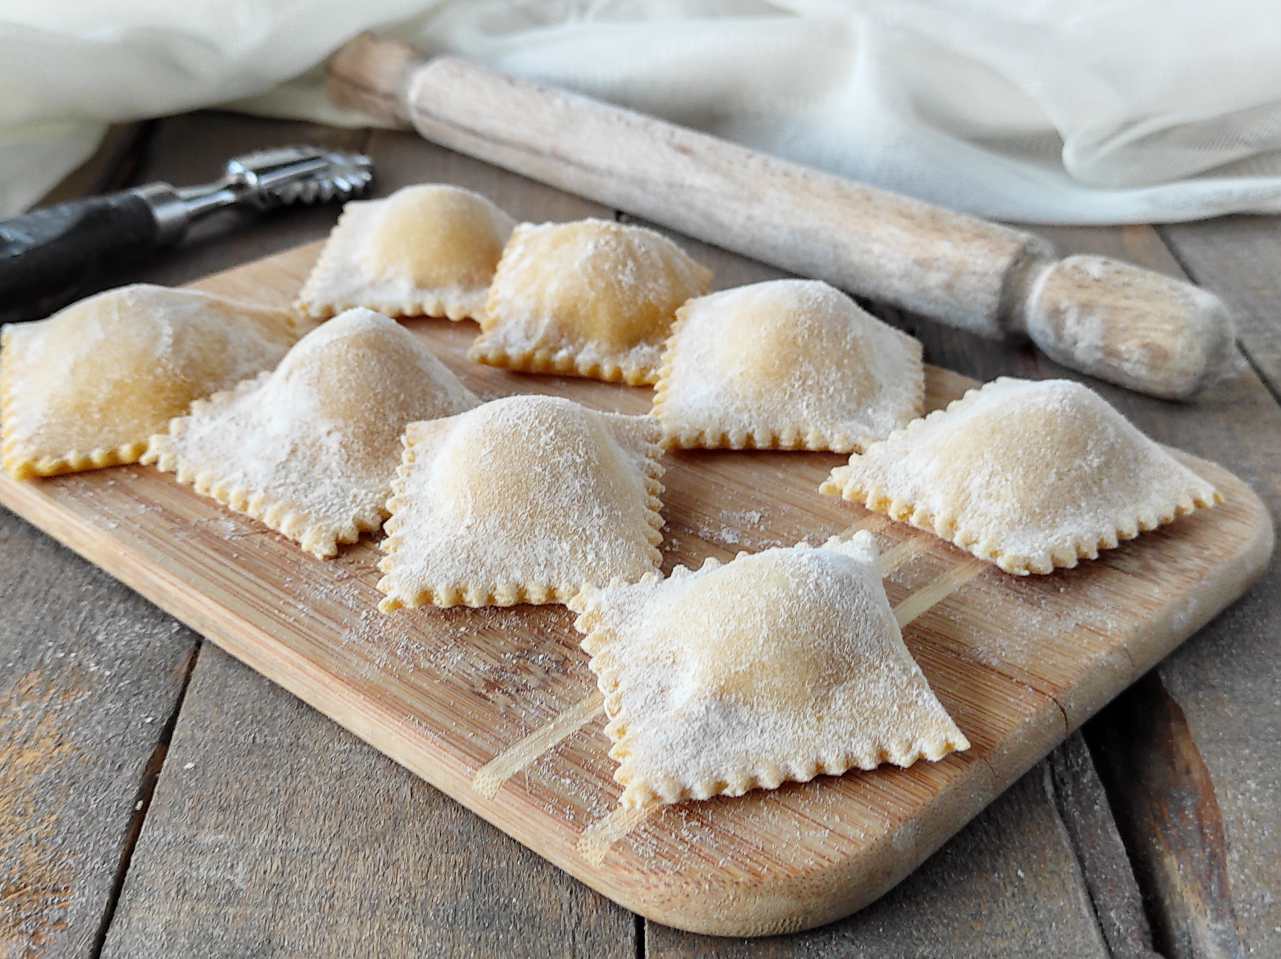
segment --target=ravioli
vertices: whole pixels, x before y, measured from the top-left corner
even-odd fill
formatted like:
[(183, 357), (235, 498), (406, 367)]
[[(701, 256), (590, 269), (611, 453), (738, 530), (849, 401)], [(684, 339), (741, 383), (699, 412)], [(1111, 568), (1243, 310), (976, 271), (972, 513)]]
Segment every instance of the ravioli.
[(586, 588), (569, 603), (605, 702), (622, 806), (634, 808), (777, 788), (781, 783), (874, 768), (884, 761), (907, 767), (922, 758), (936, 760), (970, 745), (935, 696), (906, 647), (882, 586), (874, 538), (866, 530), (849, 539), (741, 554), (727, 565), (710, 558), (697, 572), (678, 566), (667, 580), (651, 573), (636, 584)]
[(1089, 388), (1067, 380), (1029, 381), (1002, 377), (897, 432), (836, 469), (820, 489), (939, 536), (1012, 574), (1048, 573), (1057, 567), (1074, 567), (1081, 561), (1221, 499), (1215, 488), (1143, 434)]
[(653, 413), (663, 426), (665, 446), (685, 448), (779, 448), (852, 452), (886, 436), (922, 413), (924, 380), (921, 343), (874, 318), (838, 290), (818, 280), (775, 280), (718, 292), (683, 304), (666, 348), (654, 395)]
[(654, 383), (664, 342), (680, 304), (709, 290), (712, 274), (664, 236), (648, 228), (595, 219), (567, 223), (523, 224), (512, 233), (491, 286), (481, 330), (469, 354), (477, 362), (521, 371), (568, 374), (635, 385)]
[(468, 190), (441, 184), (422, 184), (403, 188), (385, 199), (347, 203), (299, 297), (297, 308), (305, 315), (324, 319), (353, 307), (364, 307), (393, 317), (412, 316), (446, 317), (452, 321), (481, 316), (489, 285), (515, 221), (485, 197)]
[(46, 476), (136, 462), (146, 448), (148, 437), (199, 399), (276, 364), (299, 336), (290, 312), (257, 306), (198, 291), (139, 284), (107, 291), (73, 304), (45, 320), (5, 326), (0, 334), (0, 443), (4, 468), (17, 479)]
[(410, 421), (455, 414), (477, 405), (478, 401), (416, 336), (381, 314), (354, 308), (308, 334), (288, 354), (277, 368), (194, 405), (189, 416), (173, 420), (166, 434), (153, 436), (143, 462), (177, 474), (177, 479), (236, 511), (253, 516), (322, 559), (336, 555), (338, 544), (355, 542), (362, 532), (377, 531), (386, 515), (385, 506), (400, 457), (400, 435)]
[(385, 612), (426, 604), (478, 606), (562, 602), (588, 582), (638, 579), (660, 563), (662, 470), (657, 424), (651, 418), (597, 412), (561, 398), (523, 395), (498, 399), (459, 416), (411, 424), (406, 431), (403, 460), (390, 502), (379, 588), (386, 597), (379, 606)]

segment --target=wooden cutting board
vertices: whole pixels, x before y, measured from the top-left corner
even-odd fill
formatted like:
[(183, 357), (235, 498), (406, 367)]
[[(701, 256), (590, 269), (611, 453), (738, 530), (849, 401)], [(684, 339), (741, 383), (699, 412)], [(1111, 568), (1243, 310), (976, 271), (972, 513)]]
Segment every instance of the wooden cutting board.
[[(974, 745), (939, 762), (817, 780), (738, 798), (689, 803), (642, 815), (620, 812), (600, 702), (568, 612), (562, 606), (406, 611), (387, 617), (375, 610), (378, 550), (364, 541), (327, 562), (315, 560), (278, 535), (146, 467), (122, 467), (26, 484), (0, 476), (1, 502), (558, 866), (625, 906), (667, 925), (722, 935), (761, 935), (811, 927), (851, 913), (891, 888), (1078, 725), (1244, 591), (1266, 564), (1273, 542), (1272, 523), (1261, 501), (1236, 476), (1184, 453), (1178, 456), (1217, 485), (1228, 501), (1144, 537), (1075, 570), (1024, 579), (1009, 576), (932, 537), (816, 492), (819, 483), (844, 457), (831, 454), (688, 452), (668, 455), (664, 570), (807, 539), (813, 543), (858, 528), (873, 530), (882, 548), (887, 590), (909, 646), (939, 697)], [(483, 398), (527, 391), (563, 395), (602, 409), (647, 412), (650, 391), (566, 378), (524, 376), (470, 364), (464, 359), (475, 325), (419, 320), (409, 324)], [(208, 278), (198, 286), (248, 299), (289, 303), (319, 250), (315, 244)], [(962, 376), (930, 367), (927, 407), (940, 407), (974, 384)]]

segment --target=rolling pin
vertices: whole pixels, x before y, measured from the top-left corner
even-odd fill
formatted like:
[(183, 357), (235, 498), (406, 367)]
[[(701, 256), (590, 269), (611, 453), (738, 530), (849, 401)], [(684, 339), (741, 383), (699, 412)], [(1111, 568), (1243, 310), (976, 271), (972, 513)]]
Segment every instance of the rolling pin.
[(1028, 337), (1060, 364), (1143, 393), (1171, 399), (1188, 399), (1220, 376), (1232, 361), (1234, 337), (1229, 312), (1216, 295), (1192, 285), (1114, 259), (1085, 255), (1058, 258), (1050, 244), (1030, 234), (808, 168), (597, 100), (506, 76), (460, 58), (445, 56), (427, 59), (405, 44), (362, 35), (340, 49), (328, 63), (329, 94), (336, 103), (365, 110), (386, 122), (411, 126), (430, 141), (730, 250), (992, 339)]

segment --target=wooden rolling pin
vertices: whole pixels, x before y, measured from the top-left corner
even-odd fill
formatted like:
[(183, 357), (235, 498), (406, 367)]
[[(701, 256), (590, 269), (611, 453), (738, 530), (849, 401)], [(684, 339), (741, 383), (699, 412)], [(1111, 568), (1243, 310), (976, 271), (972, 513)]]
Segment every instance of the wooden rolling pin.
[(412, 47), (363, 35), (345, 45), (329, 62), (329, 90), (334, 101), (413, 128), (430, 141), (742, 254), (991, 338), (1030, 337), (1046, 354), (1066, 366), (1156, 397), (1187, 399), (1217, 378), (1233, 356), (1233, 328), (1224, 303), (1206, 290), (1116, 260), (1094, 256), (1057, 257), (1049, 243), (1028, 234), (805, 167), (599, 101), (506, 76), (459, 58), (424, 58)]

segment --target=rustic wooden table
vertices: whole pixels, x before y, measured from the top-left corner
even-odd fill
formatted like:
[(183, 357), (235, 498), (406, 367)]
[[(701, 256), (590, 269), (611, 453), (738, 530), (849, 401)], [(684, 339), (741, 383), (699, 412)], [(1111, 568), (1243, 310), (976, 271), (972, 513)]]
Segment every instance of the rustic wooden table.
[[(1263, 582), (1046, 759), (891, 894), (852, 918), (809, 933), (757, 941), (707, 939), (645, 922), (580, 885), (7, 512), (0, 510), (0, 955), (7, 956), (629, 956), (1209, 956), (1281, 955), (1281, 694), (1281, 566), (1275, 558)], [(1196, 406), (1175, 406), (1104, 387), (1103, 393), (1153, 437), (1228, 465), (1281, 514), (1281, 244), (1278, 218), (1234, 218), (1182, 226), (1043, 230), (1067, 251), (1107, 253), (1202, 283), (1236, 308), (1244, 362), (1232, 380)], [(57, 190), (54, 199), (162, 178), (181, 184), (211, 178), (226, 156), (262, 146), (308, 141), (366, 150), (378, 164), (380, 194), (416, 181), (446, 180), (484, 189), (519, 215), (570, 218), (601, 209), (393, 132), (338, 129), (204, 112), (114, 131), (97, 155)], [(175, 284), (325, 235), (334, 208), (277, 213), (248, 228), (204, 228), (171, 257), (116, 279)], [(1035, 352), (986, 343), (907, 314), (877, 311), (924, 341), (930, 361), (976, 377), (1066, 375)], [(779, 274), (717, 252), (718, 282), (730, 285)]]

